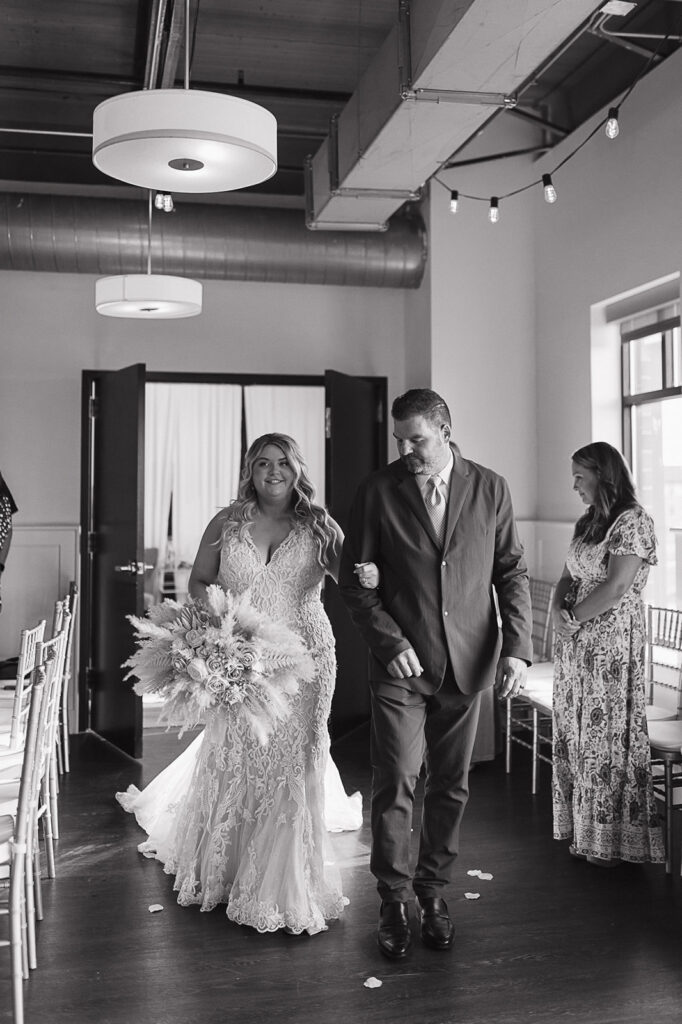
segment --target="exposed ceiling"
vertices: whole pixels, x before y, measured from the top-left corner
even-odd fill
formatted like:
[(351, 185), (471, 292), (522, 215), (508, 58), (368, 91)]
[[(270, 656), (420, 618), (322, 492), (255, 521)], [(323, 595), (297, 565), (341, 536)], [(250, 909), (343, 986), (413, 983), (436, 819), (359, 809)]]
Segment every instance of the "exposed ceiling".
[[(579, 0), (503, 0), (402, 0), (201, 0), (192, 0), (190, 7), (191, 50), (190, 83), (193, 88), (229, 93), (256, 101), (275, 113), (278, 123), (279, 170), (271, 180), (235, 195), (226, 194), (208, 200), (303, 206), (305, 159), (317, 153), (329, 135), (331, 118), (341, 118), (364, 81), (366, 85), (400, 17), (410, 13), (413, 26), (436, 12), (432, 35), (439, 29), (438, 15), (446, 11), (452, 22), (442, 34), (454, 36), (467, 18), (504, 52), (504, 39), (495, 38), (499, 21), (511, 9), (523, 9), (526, 26), (517, 41), (511, 37), (501, 60), (520, 60), (521, 47), (540, 33), (550, 53), (526, 45), (528, 70), (514, 80), (517, 103), (514, 109), (488, 107), (457, 134), (443, 133), (435, 152), (440, 160), (454, 159), (469, 137), (493, 116), (527, 118), (537, 123), (549, 148), (604, 106), (618, 99), (649, 61), (652, 67), (678, 49), (682, 27), (682, 3), (677, 0), (638, 0), (629, 14), (606, 17), (599, 12), (606, 5)], [(134, 196), (137, 191), (102, 175), (91, 163), (92, 110), (101, 100), (130, 90), (184, 85), (184, 0), (2, 0), (0, 7), (0, 190)], [(412, 40), (416, 63), (431, 41)], [(556, 41), (548, 29), (562, 8), (565, 24), (557, 22)], [(399, 85), (399, 56), (396, 52), (396, 103)], [(408, 141), (398, 158), (410, 161)]]

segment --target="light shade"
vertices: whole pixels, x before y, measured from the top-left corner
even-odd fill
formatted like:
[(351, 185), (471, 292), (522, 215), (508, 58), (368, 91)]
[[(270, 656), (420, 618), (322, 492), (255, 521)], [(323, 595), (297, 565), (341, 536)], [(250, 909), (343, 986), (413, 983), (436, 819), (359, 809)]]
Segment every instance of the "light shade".
[(168, 192), (209, 193), (240, 189), (269, 179), (277, 170), (276, 118), (260, 105), (238, 98), (206, 91), (186, 89), (149, 89), (110, 97), (95, 108), (93, 119), (93, 162), (100, 171), (118, 180), (145, 188)]
[(145, 319), (166, 319), (188, 317), (200, 314), (202, 309), (202, 286), (199, 282), (185, 278), (167, 275), (140, 274), (108, 277), (98, 279), (95, 286), (97, 312), (106, 316)]

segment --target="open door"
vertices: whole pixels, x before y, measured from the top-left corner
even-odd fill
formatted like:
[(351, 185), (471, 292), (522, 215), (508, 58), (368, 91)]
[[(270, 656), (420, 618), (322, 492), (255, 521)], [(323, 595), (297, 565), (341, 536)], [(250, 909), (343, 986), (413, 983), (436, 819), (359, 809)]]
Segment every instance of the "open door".
[(89, 526), (84, 542), (83, 615), (81, 622), (81, 664), (85, 666), (85, 694), (81, 693), (81, 707), (90, 708), (86, 726), (134, 758), (142, 755), (142, 701), (123, 678), (127, 671), (120, 667), (133, 651), (133, 631), (126, 615), (143, 615), (144, 593), (144, 427), (145, 365), (139, 364), (117, 371), (85, 372), (84, 377), (84, 436), (87, 440), (87, 464), (84, 468), (84, 520)]
[[(351, 504), (360, 480), (386, 463), (386, 379), (354, 377), (332, 371), (325, 371), (326, 410), (326, 503), (332, 516), (345, 532)], [(325, 608), (331, 621), (336, 640), (337, 678), (331, 713), (330, 732), (334, 740), (368, 719), (370, 714), (370, 703), (368, 683), (368, 652), (364, 641), (352, 622), (335, 584), (329, 580), (325, 587)]]

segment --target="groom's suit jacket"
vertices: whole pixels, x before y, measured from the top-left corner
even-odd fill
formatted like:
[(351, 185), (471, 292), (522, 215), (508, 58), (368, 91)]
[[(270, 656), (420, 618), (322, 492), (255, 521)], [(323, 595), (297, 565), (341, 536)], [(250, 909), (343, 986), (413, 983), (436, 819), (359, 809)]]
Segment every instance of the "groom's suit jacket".
[[(493, 471), (463, 458), (453, 446), (454, 465), (451, 475), (445, 532), (442, 544), (437, 540), (416, 479), (399, 459), (368, 477), (359, 487), (351, 511), (343, 551), (339, 584), (352, 618), (366, 640), (372, 654), (370, 681), (375, 690), (388, 683), (428, 694), (441, 686), (449, 662), (460, 691), (472, 694), (492, 686), (500, 654), (532, 662), (531, 613), (528, 574), (515, 523), (507, 481)], [(422, 676), (399, 681), (389, 675), (385, 665), (406, 648), (413, 647), (424, 670)], [(353, 572), (354, 562), (375, 561), (382, 577), (377, 590), (362, 589)], [(501, 622), (499, 627), (495, 594)]]

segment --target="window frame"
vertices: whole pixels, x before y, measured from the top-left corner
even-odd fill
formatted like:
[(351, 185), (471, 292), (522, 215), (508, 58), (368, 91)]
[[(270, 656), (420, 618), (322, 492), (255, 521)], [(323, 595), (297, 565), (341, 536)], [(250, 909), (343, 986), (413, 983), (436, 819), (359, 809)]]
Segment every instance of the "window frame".
[[(627, 330), (621, 330), (621, 366), (622, 438), (624, 454), (629, 464), (633, 463), (632, 411), (635, 407), (654, 403), (669, 398), (682, 396), (682, 384), (676, 385), (669, 383), (673, 377), (674, 367), (673, 349), (675, 328), (681, 328), (682, 322), (680, 314), (657, 321), (653, 321), (643, 326)], [(629, 343), (638, 339), (659, 334), (661, 337), (661, 373), (662, 389), (634, 394), (630, 394), (630, 368), (628, 354)]]

